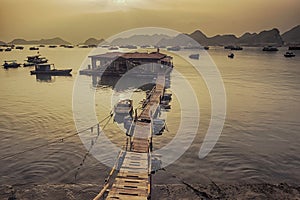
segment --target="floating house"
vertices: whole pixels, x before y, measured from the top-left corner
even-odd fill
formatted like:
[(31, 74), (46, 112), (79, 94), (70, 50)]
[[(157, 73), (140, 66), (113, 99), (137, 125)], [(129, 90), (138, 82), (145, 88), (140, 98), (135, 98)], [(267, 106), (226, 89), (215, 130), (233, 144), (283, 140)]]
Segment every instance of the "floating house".
[(172, 57), (162, 53), (160, 53), (158, 48), (158, 51), (145, 53), (137, 52), (124, 53), (120, 52), (110, 52), (103, 54), (88, 56), (91, 60), (91, 65), (88, 66), (88, 69), (81, 70), (80, 73), (82, 75), (87, 75), (110, 76), (121, 76), (128, 72), (128, 71), (132, 70), (131, 75), (139, 76), (150, 76), (159, 74), (157, 73), (162, 73), (169, 74), (173, 68), (173, 64)]

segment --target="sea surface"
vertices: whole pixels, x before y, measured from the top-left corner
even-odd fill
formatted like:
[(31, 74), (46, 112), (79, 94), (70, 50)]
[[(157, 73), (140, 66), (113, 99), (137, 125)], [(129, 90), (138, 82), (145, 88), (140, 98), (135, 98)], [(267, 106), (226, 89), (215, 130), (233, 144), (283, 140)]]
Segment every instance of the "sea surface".
[[(168, 53), (174, 57), (174, 72), (171, 76), (170, 91), (185, 90), (185, 85), (178, 84), (182, 77), (187, 80), (194, 92), (189, 95), (196, 97), (199, 110), (199, 123), (195, 124), (196, 115), (187, 117), (184, 132), (180, 133), (184, 136), (196, 128), (195, 137), (192, 143), (180, 158), (166, 166), (164, 170), (155, 175), (155, 183), (170, 183), (172, 174), (190, 183), (205, 183), (211, 180), (217, 183), (237, 183), (244, 182), (259, 183), (263, 182), (278, 183), (283, 182), (299, 184), (300, 178), (300, 52), (295, 50), (296, 58), (284, 58), (286, 47), (281, 47), (278, 52), (264, 52), (259, 48), (246, 48), (242, 51), (236, 51), (234, 60), (227, 57), (229, 52), (220, 47), (212, 47), (207, 52), (201, 51), (199, 60), (210, 58), (210, 63), (217, 67), (223, 80), (226, 94), (226, 117), (221, 136), (211, 152), (204, 158), (200, 159), (198, 154), (210, 123), (212, 102), (210, 98), (210, 92), (205, 82), (205, 77), (201, 77), (191, 65), (173, 52)], [(102, 184), (112, 168), (102, 163), (91, 154), (87, 154), (87, 150), (78, 134), (60, 141), (60, 139), (73, 134), (77, 131), (73, 117), (72, 104), (74, 83), (79, 75), (78, 69), (82, 66), (86, 68), (86, 61), (91, 49), (78, 48), (68, 49), (59, 47), (51, 49), (43, 46), (38, 52), (58, 68), (73, 68), (71, 77), (48, 77), (40, 79), (30, 74), (31, 67), (21, 67), (17, 69), (0, 70), (0, 184), (87, 183)], [(162, 136), (154, 137), (154, 149), (158, 150), (170, 142), (176, 135), (181, 122), (182, 112), (180, 97), (174, 93), (171, 105), (171, 110), (162, 112), (167, 121), (167, 129)], [(80, 78), (91, 85), (86, 89), (95, 94), (95, 112), (99, 121), (106, 117), (112, 109), (112, 96), (115, 92), (110, 80), (94, 88), (92, 77), (85, 76)], [(126, 138), (122, 125), (111, 120), (105, 127), (105, 133), (110, 140), (118, 146), (124, 145)], [(27, 56), (36, 54), (36, 51), (30, 51), (26, 45), (24, 50), (14, 50), (10, 52), (0, 52), (0, 61), (1, 65), (5, 60), (16, 60), (23, 64)], [(132, 93), (135, 108), (140, 106), (140, 102), (146, 95), (145, 91), (134, 88), (117, 92)], [(194, 52), (190, 50), (183, 50), (182, 54), (187, 55)], [(175, 148), (182, 149), (179, 142)], [(102, 52), (108, 51), (102, 48)]]

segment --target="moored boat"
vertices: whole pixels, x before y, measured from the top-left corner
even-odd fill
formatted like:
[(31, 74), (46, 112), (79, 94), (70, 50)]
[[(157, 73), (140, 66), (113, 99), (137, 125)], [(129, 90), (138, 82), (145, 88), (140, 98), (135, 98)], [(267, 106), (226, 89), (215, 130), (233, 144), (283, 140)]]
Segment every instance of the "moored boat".
[(267, 46), (263, 48), (262, 51), (272, 51), (270, 52), (278, 51), (278, 48), (271, 46)]
[(25, 48), (22, 46), (16, 46), (15, 49), (23, 50)]
[(175, 47), (170, 47), (166, 49), (169, 51), (180, 51), (181, 49), (181, 47), (179, 46), (173, 46)]
[(115, 114), (122, 115), (132, 115), (133, 111), (133, 104), (131, 99), (124, 99), (120, 101), (114, 106), (114, 110)]
[[(35, 66), (35, 70), (30, 71), (31, 75), (38, 74), (47, 74), (55, 76), (68, 76), (72, 75), (69, 73), (73, 70), (71, 69), (67, 69), (59, 70), (54, 68), (54, 64), (36, 64)], [(51, 67), (52, 65), (52, 69)]]
[(243, 50), (243, 48), (239, 46), (234, 46), (229, 49), (233, 50), (237, 50), (235, 51), (239, 50)]
[(37, 47), (30, 47), (29, 50), (39, 50), (39, 48)]
[(292, 52), (287, 52), (283, 55), (286, 57), (295, 57), (295, 54)]
[(230, 58), (234, 58), (234, 54), (232, 53), (231, 53), (227, 56)]
[(12, 60), (8, 61), (4, 61), (4, 64), (2, 65), (5, 69), (12, 68), (16, 68), (20, 67), (21, 64), (17, 63), (16, 62), (15, 60)]
[(198, 60), (200, 55), (198, 54), (191, 54), (189, 57), (189, 58)]
[(288, 50), (300, 50), (300, 46), (289, 46)]

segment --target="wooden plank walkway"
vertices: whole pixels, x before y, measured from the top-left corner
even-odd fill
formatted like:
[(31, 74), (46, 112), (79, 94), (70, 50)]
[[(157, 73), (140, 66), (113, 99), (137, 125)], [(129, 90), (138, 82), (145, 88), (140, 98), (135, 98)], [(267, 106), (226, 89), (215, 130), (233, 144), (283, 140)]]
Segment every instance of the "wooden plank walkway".
[(165, 75), (158, 75), (156, 82), (156, 85), (149, 97), (148, 101), (140, 115), (138, 116), (133, 134), (129, 151), (126, 152), (123, 162), (118, 172), (106, 199), (111, 200), (145, 200), (151, 198), (151, 159), (150, 146), (152, 142), (152, 127), (151, 120), (155, 114), (159, 106), (162, 95), (163, 97), (165, 86)]

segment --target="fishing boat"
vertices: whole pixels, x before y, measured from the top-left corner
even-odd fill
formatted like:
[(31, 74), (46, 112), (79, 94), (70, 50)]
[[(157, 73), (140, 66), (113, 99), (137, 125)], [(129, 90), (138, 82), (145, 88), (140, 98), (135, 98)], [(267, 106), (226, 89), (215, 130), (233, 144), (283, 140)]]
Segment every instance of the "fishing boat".
[[(36, 64), (35, 66), (35, 70), (30, 71), (31, 76), (32, 75), (39, 74), (48, 74), (54, 76), (68, 76), (72, 75), (69, 73), (73, 70), (71, 69), (65, 69), (61, 70), (55, 69), (54, 64)], [(52, 69), (51, 67), (52, 65)]]
[(278, 48), (271, 46), (267, 46), (263, 48), (262, 51), (270, 51), (271, 52), (278, 51)]
[(52, 48), (56, 48), (58, 46), (56, 45), (50, 45), (47, 47)]
[(6, 52), (11, 51), (13, 50), (10, 48), (6, 48), (5, 50)]
[(4, 64), (2, 65), (5, 69), (12, 68), (16, 68), (20, 67), (21, 64), (17, 63), (16, 62), (15, 60), (12, 60), (8, 61), (4, 61)]
[(191, 59), (195, 59), (198, 60), (200, 55), (198, 54), (192, 54), (188, 57)]
[(227, 56), (230, 58), (234, 58), (234, 54), (232, 53), (231, 53)]
[(295, 57), (295, 54), (292, 52), (287, 52), (283, 55), (286, 57)]
[(24, 67), (33, 66), (37, 64), (41, 64), (49, 62), (47, 61), (49, 60), (44, 57), (40, 57), (41, 55), (40, 54), (32, 56), (27, 56), (27, 60), (24, 60), (28, 62), (23, 64)]

